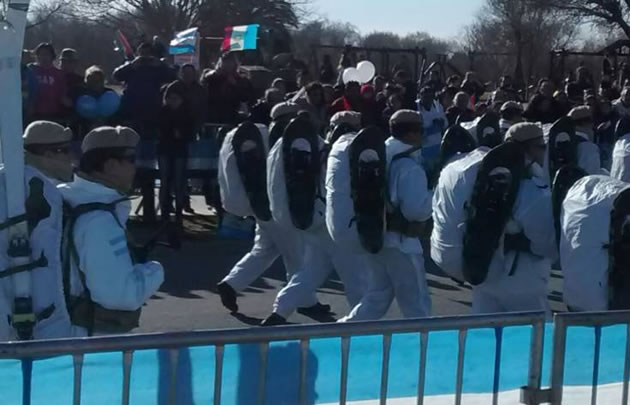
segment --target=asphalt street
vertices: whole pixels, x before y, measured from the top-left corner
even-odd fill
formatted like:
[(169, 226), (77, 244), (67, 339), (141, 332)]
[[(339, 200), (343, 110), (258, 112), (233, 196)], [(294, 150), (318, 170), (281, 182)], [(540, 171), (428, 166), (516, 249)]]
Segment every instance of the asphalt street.
[[(153, 252), (153, 258), (162, 262), (166, 270), (165, 281), (158, 293), (154, 295), (144, 308), (140, 327), (134, 332), (152, 332), (251, 327), (256, 327), (271, 311), (273, 300), (286, 281), (282, 264), (280, 259), (239, 297), (239, 313), (231, 314), (222, 305), (216, 291), (216, 284), (229, 272), (231, 268), (251, 247), (252, 241), (223, 239), (216, 236), (216, 220), (198, 198), (193, 205), (198, 215), (186, 217), (185, 224), (186, 232), (182, 249), (177, 252), (160, 246)], [(470, 314), (471, 306), (471, 286), (458, 284), (443, 274), (432, 264), (428, 263), (428, 283), (432, 299), (433, 315), (437, 316)], [(343, 293), (343, 285), (335, 274), (318, 290), (319, 301), (332, 305), (333, 314), (315, 320), (298, 314), (289, 317), (289, 322), (296, 323), (330, 322), (345, 315), (349, 309)], [(553, 271), (549, 290), (549, 298), (553, 311), (564, 311), (561, 292), (562, 282), (560, 272)], [(149, 234), (153, 228), (135, 223), (131, 227), (133, 233), (141, 236)], [(386, 317), (395, 318), (402, 316), (395, 302)]]

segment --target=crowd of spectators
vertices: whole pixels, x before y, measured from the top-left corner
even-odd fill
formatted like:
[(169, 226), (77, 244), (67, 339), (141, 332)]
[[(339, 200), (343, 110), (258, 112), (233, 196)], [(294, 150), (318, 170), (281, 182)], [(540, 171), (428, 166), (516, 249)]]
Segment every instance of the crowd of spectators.
[[(136, 130), (142, 138), (154, 140), (155, 149), (149, 152), (157, 156), (162, 187), (160, 202), (162, 213), (167, 216), (172, 210), (171, 195), (175, 195), (175, 212), (178, 217), (187, 206), (186, 165), (189, 143), (200, 134), (205, 123), (235, 125), (246, 119), (269, 126), (271, 109), (279, 103), (289, 101), (308, 113), (319, 133), (323, 135), (334, 113), (351, 110), (362, 113), (363, 125), (380, 125), (387, 133), (389, 118), (399, 109), (415, 109), (422, 113), (426, 132), (436, 133), (437, 144), (443, 131), (451, 125), (474, 120), (489, 110), (495, 110), (507, 122), (524, 119), (532, 122), (551, 123), (564, 116), (576, 105), (585, 104), (591, 107), (594, 130), (603, 135), (621, 117), (630, 117), (630, 89), (612, 81), (610, 75), (604, 74), (598, 87), (585, 67), (578, 68), (574, 79), (567, 80), (565, 87), (558, 87), (549, 79), (540, 79), (532, 95), (525, 105), (525, 93), (516, 88), (510, 75), (501, 77), (495, 85), (482, 83), (474, 72), (443, 78), (437, 70), (431, 71), (422, 83), (416, 81), (406, 63), (401, 63), (386, 75), (377, 75), (368, 83), (343, 83), (342, 72), (356, 62), (345, 53), (336, 68), (329, 56), (324, 56), (322, 66), (315, 70), (316, 78), (306, 69), (298, 70), (294, 81), (277, 77), (258, 99), (252, 82), (239, 71), (238, 55), (234, 52), (223, 55), (214, 68), (201, 72), (192, 64), (177, 67), (168, 63), (159, 41), (141, 43), (137, 48), (135, 59), (124, 62), (110, 77), (122, 86), (122, 91), (106, 86), (108, 76), (100, 67), (87, 65), (73, 49), (62, 49), (57, 62), (57, 52), (51, 44), (42, 43), (34, 51), (23, 54), (23, 106), (25, 124), (37, 120), (55, 121), (72, 128), (76, 140), (80, 140), (89, 130), (102, 125), (126, 125)], [(145, 218), (152, 221), (155, 217), (152, 198), (153, 178), (140, 178), (138, 182), (146, 198)], [(523, 109), (500, 109), (508, 100), (523, 103)], [(79, 66), (88, 66), (83, 73)]]

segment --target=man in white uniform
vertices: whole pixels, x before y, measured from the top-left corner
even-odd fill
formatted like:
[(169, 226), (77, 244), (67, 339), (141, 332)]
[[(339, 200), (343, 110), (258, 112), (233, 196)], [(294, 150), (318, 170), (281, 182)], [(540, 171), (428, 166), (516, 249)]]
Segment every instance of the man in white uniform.
[(499, 125), (502, 136), (505, 137), (505, 135), (511, 126), (515, 124), (523, 121), (523, 108), (520, 102), (513, 101), (508, 101), (503, 103), (500, 109), (501, 120), (500, 118)]
[[(232, 146), (232, 141), (238, 128), (229, 133), (226, 137), (221, 148), (220, 155), (219, 181), (223, 205), (227, 212), (243, 217), (251, 216), (256, 218), (256, 226), (254, 243), (250, 251), (238, 262), (234, 266), (229, 273), (217, 286), (217, 290), (225, 307), (232, 312), (238, 312), (237, 294), (245, 289), (265, 272), (281, 256), (288, 279), (299, 270), (303, 260), (304, 251), (302, 235), (280, 226), (269, 214), (268, 218), (258, 218), (254, 213), (245, 190), (235, 161), (235, 152)], [(314, 290), (307, 296), (303, 297), (305, 311), (329, 310), (331, 308), (318, 303)], [(274, 106), (274, 119), (279, 119), (283, 116), (295, 114), (296, 109), (294, 104), (284, 103)], [(263, 126), (257, 125), (263, 140), (264, 146), (265, 160), (268, 149), (268, 132)], [(237, 187), (237, 183), (242, 186)]]
[(387, 231), (383, 250), (370, 257), (371, 263), (367, 290), (362, 300), (342, 321), (376, 320), (384, 317), (395, 297), (405, 318), (427, 317), (431, 313), (431, 302), (425, 275), (423, 252), (419, 238), (423, 231), (425, 224), (431, 217), (431, 203), (432, 195), (428, 189), (427, 177), (421, 163), (424, 127), (420, 114), (411, 110), (400, 110), (394, 114), (390, 120), (390, 131), (392, 136), (386, 141), (386, 148), (388, 175), (387, 192), (388, 196), (387, 221)]
[(584, 170), (589, 174), (601, 174), (600, 152), (598, 147), (593, 141), (594, 132), (593, 125), (593, 118), (591, 109), (587, 106), (579, 106), (572, 109), (568, 115), (574, 122), (576, 127), (576, 135), (581, 139), (577, 146), (577, 150), (578, 166)]
[[(473, 313), (484, 313), (543, 310), (549, 312), (547, 297), (547, 285), (552, 263), (557, 254), (550, 192), (544, 181), (541, 166), (544, 160), (545, 148), (542, 130), (536, 124), (520, 123), (511, 127), (506, 136), (507, 140), (521, 146), (525, 157), (526, 177), (521, 180), (512, 213), (498, 247), (491, 260), (485, 281), (473, 287)], [(432, 258), (446, 273), (463, 281), (463, 241), (467, 218), (466, 208), (470, 203), (477, 174), (483, 158), (488, 152), (488, 148), (478, 148), (465, 157), (450, 164), (442, 172), (433, 203), (434, 228), (432, 235)]]
[[(72, 330), (63, 292), (61, 262), (61, 246), (63, 207), (62, 198), (56, 187), (58, 183), (71, 180), (73, 176), (70, 151), (72, 136), (71, 130), (53, 122), (43, 121), (35, 121), (27, 127), (24, 134), (26, 203), (27, 220), (31, 234), (30, 240), (33, 259), (44, 262), (29, 271), (28, 275), (31, 279), (33, 308), (35, 316), (33, 334), (33, 339), (50, 339), (72, 337)], [(11, 277), (2, 277), (2, 272), (7, 270), (8, 258), (1, 255), (0, 260), (0, 297), (5, 300), (9, 309), (13, 303)], [(11, 334), (9, 323), (3, 321), (0, 325), (0, 341), (8, 339)], [(6, 218), (5, 199), (0, 200), (0, 218)], [(4, 178), (0, 184), (0, 194), (4, 192)], [(6, 241), (6, 232), (2, 232), (1, 238)]]
[[(325, 203), (324, 196), (316, 196), (312, 227), (305, 231), (294, 230), (303, 234), (305, 246), (304, 260), (300, 271), (292, 276), (288, 284), (279, 292), (273, 305), (273, 313), (261, 323), (265, 326), (284, 324), (286, 320), (299, 306), (302, 300), (322, 285), (335, 269), (343, 282), (347, 300), (351, 308), (358, 304), (363, 295), (365, 287), (364, 275), (367, 271), (369, 263), (366, 255), (349, 252), (334, 243), (325, 226)], [(270, 186), (269, 191), (272, 201), (272, 211), (275, 217), (290, 217), (286, 194), (285, 177), (284, 169), (283, 152), (284, 139), (280, 139), (273, 148), (268, 159), (269, 182), (277, 183), (276, 187)], [(337, 113), (330, 121), (335, 126), (330, 135), (334, 134), (339, 126), (354, 132), (358, 131), (361, 125), (361, 113), (346, 111)], [(325, 145), (319, 139), (321, 170), (319, 174), (320, 192), (326, 188), (324, 182), (327, 165), (325, 155), (331, 145)], [(308, 149), (308, 146), (295, 142), (295, 147)], [(287, 224), (288, 229), (293, 224)]]
[(85, 335), (127, 332), (138, 326), (141, 308), (160, 287), (164, 279), (164, 270), (159, 262), (147, 261), (146, 253), (129, 243), (126, 225), (132, 205), (127, 195), (132, 189), (135, 172), (135, 148), (139, 140), (138, 134), (128, 127), (101, 127), (91, 131), (83, 141), (79, 172), (72, 183), (62, 184), (58, 188), (70, 210), (65, 226), (62, 255), (64, 270), (64, 286), (67, 297), (68, 308), (76, 335)]
[(617, 124), (615, 132), (615, 139), (616, 139), (612, 155), (611, 177), (618, 179), (618, 180), (630, 183), (630, 118), (622, 118)]

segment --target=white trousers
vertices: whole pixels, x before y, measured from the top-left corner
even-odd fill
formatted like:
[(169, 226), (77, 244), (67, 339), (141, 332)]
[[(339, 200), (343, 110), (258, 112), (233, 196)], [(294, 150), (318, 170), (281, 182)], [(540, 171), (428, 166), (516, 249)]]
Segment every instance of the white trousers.
[[(230, 272), (222, 281), (230, 285), (235, 291), (240, 292), (244, 290), (264, 273), (274, 262), (281, 255), (288, 279), (300, 269), (304, 252), (303, 237), (299, 232), (281, 227), (273, 221), (265, 222), (257, 221), (254, 244), (250, 252), (245, 255), (240, 261), (236, 263)], [(312, 306), (318, 302), (314, 290), (310, 295), (304, 299), (305, 306)]]
[(365, 276), (368, 272), (369, 262), (367, 256), (349, 253), (338, 247), (333, 241), (326, 230), (315, 233), (304, 233), (305, 253), (301, 271), (292, 276), (289, 283), (278, 293), (273, 306), (273, 312), (287, 319), (297, 308), (309, 306), (304, 303), (304, 299), (309, 297), (311, 293), (316, 291), (327, 279), (334, 269), (336, 270), (344, 286), (346, 297), (351, 308), (360, 302), (366, 287)]
[(423, 258), (421, 254), (407, 254), (395, 248), (385, 248), (373, 257), (369, 275), (368, 288), (361, 302), (353, 308), (350, 314), (340, 320), (340, 322), (353, 321), (376, 320), (381, 319), (387, 312), (395, 297), (404, 317), (409, 318), (429, 317), (431, 310), (431, 302), (427, 284)]
[(516, 284), (510, 288), (504, 285), (502, 288), (494, 289), (483, 287), (473, 287), (472, 314), (478, 314), (517, 312), (543, 311), (550, 316), (551, 311), (547, 296), (547, 291), (519, 291), (521, 284)]

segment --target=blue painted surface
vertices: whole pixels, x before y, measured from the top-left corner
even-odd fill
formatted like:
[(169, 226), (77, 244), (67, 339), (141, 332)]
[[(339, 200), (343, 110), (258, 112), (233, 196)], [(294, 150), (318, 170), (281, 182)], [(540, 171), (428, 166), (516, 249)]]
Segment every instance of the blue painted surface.
[[(249, 405), (256, 402), (259, 386), (260, 351), (257, 345), (226, 345), (224, 361), (222, 403), (229, 405)], [(310, 343), (307, 364), (307, 392), (310, 404), (337, 402), (339, 397), (341, 350), (341, 339), (316, 339)], [(178, 361), (177, 403), (183, 405), (213, 403), (215, 354), (213, 347), (181, 349)], [(351, 339), (348, 390), (349, 401), (377, 399), (380, 391), (382, 356), (382, 339), (379, 335)], [(170, 360), (166, 351), (147, 350), (134, 353), (131, 382), (131, 404), (167, 404), (170, 386)], [(300, 354), (299, 342), (275, 342), (270, 345), (265, 383), (266, 403), (277, 405), (297, 404)], [(122, 392), (122, 353), (106, 353), (85, 355), (82, 385), (83, 398), (93, 405), (120, 403)], [(448, 394), (455, 391), (458, 338), (456, 331), (430, 333), (425, 391), (427, 395)], [(468, 393), (492, 392), (494, 376), (495, 331), (490, 329), (468, 331), (464, 369), (464, 391)], [(71, 404), (73, 385), (72, 357), (64, 356), (34, 362), (32, 403)], [(391, 354), (388, 397), (414, 397), (417, 392), (420, 346), (419, 334), (393, 335)], [(504, 329), (500, 376), (500, 390), (517, 389), (527, 383), (531, 327), (514, 327)], [(594, 337), (593, 328), (570, 328), (568, 334), (565, 385), (590, 385), (592, 378)], [(626, 326), (615, 326), (602, 329), (599, 384), (622, 382)], [(10, 360), (0, 362), (0, 390), (3, 394), (3, 404), (21, 404), (22, 388), (21, 362)], [(552, 331), (547, 325), (545, 336), (545, 351), (543, 385), (548, 384), (550, 375)]]

